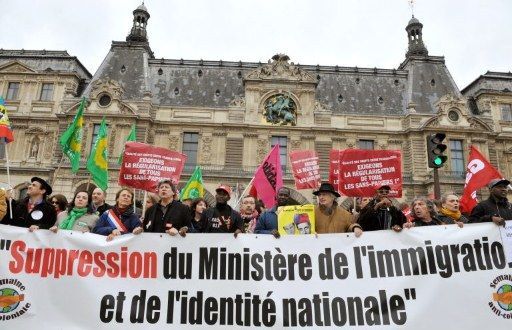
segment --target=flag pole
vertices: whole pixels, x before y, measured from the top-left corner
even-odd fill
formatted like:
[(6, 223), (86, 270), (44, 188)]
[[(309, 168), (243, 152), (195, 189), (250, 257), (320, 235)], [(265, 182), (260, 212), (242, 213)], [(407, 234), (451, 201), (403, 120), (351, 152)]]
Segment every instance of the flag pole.
[(91, 179), (91, 174), (89, 174), (86, 188), (86, 191), (89, 192), (89, 188)]
[(254, 176), (249, 183), (245, 188), (241, 195), (239, 197), (236, 204), (234, 205), (239, 205), (239, 204), (241, 200), (245, 195), (246, 192), (251, 185), (254, 179)]
[(133, 207), (133, 211), (136, 215), (136, 190), (134, 187), (133, 193), (134, 199)]
[(57, 168), (54, 173), (51, 185), (53, 187), (54, 184), (56, 180), (58, 172), (60, 171), (63, 161), (64, 157), (64, 152), (61, 157), (61, 159)]
[(142, 215), (140, 216), (144, 217), (146, 209), (147, 192), (148, 191), (144, 191), (144, 197), (142, 211)]
[(5, 149), (6, 164), (7, 176), (8, 185), (11, 190), (11, 192), (9, 198), (9, 205), (10, 217), (11, 221), (13, 219), (12, 200), (12, 188), (10, 174), (9, 160), (8, 153), (8, 147), (5, 138), (2, 138), (2, 143), (4, 143)]

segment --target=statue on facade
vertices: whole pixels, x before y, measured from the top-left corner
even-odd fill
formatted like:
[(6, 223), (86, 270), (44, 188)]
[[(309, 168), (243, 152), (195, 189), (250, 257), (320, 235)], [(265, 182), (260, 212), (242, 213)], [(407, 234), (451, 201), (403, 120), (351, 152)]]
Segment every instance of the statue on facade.
[(290, 124), (295, 127), (296, 123), (296, 106), (293, 100), (289, 95), (279, 94), (273, 96), (266, 101), (265, 106), (265, 113), (264, 111), (265, 118), (268, 123), (285, 125)]

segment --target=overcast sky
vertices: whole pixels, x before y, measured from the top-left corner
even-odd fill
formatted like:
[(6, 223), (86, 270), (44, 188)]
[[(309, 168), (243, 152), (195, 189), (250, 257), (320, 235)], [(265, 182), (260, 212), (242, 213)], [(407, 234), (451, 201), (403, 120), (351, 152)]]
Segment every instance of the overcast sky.
[[(297, 64), (395, 68), (404, 60), (407, 46), (405, 27), (412, 15), (408, 0), (146, 0), (145, 4), (151, 16), (148, 23), (149, 43), (157, 58), (192, 59), (265, 62), (276, 53), (285, 53)], [(112, 40), (125, 40), (132, 24), (132, 11), (142, 2), (137, 0), (92, 0), (80, 1), (58, 0), (0, 0), (2, 31), (0, 38), (0, 47), (6, 49), (33, 49), (66, 50), (81, 61), (91, 73), (95, 72), (108, 51)], [(447, 66), (460, 89), (488, 70), (512, 71), (512, 0), (416, 0), (413, 13), (423, 24), (423, 36), (430, 55), (445, 55)]]

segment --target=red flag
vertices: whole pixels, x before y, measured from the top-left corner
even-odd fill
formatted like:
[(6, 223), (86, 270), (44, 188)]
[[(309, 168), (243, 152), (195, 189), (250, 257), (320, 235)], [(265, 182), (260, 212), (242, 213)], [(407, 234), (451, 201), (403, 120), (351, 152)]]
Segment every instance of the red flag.
[(319, 173), (318, 157), (316, 151), (312, 150), (302, 150), (298, 151), (293, 151), (289, 153), (289, 157), (295, 181), (295, 185), (297, 190), (304, 189), (315, 189), (319, 187), (321, 182), (321, 177)]
[(5, 107), (5, 103), (4, 99), (0, 96), (0, 141), (5, 138), (5, 143), (9, 143), (13, 141), (14, 141), (14, 139), (12, 131), (7, 113), (7, 109)]
[(276, 193), (279, 188), (283, 186), (282, 170), (281, 166), (279, 148), (279, 144), (276, 144), (256, 171), (253, 181), (253, 185), (257, 192), (258, 197), (263, 201), (266, 207), (274, 206)]
[(467, 168), (467, 171), (463, 195), (460, 200), (460, 210), (464, 213), (470, 213), (477, 203), (476, 194), (477, 190), (485, 186), (493, 179), (499, 179), (503, 178), (499, 171), (490, 164), (484, 156), (480, 153), (476, 147), (471, 146)]

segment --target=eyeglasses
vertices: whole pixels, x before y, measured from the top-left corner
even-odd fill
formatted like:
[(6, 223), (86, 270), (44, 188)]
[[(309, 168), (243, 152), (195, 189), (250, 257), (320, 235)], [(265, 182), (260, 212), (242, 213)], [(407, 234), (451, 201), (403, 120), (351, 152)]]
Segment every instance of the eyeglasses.
[(58, 203), (58, 201), (51, 201), (52, 206), (53, 205), (57, 205)]

